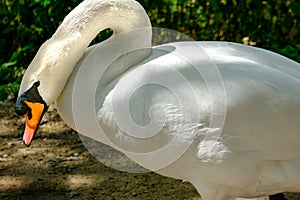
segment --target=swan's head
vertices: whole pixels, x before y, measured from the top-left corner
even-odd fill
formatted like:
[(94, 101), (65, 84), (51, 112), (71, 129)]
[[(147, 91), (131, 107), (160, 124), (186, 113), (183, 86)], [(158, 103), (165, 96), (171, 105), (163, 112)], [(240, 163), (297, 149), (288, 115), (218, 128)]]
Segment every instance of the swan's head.
[[(137, 2), (133, 0), (100, 0), (96, 1), (90, 0), (85, 0), (68, 15), (54, 34), (51, 39), (45, 42), (40, 48), (38, 52), (26, 71), (23, 77), (15, 109), (17, 114), (26, 115), (26, 125), (23, 140), (26, 145), (30, 144), (33, 137), (37, 130), (40, 121), (47, 109), (49, 105), (53, 103), (59, 97), (65, 86), (75, 66), (92, 40), (100, 31), (109, 27), (113, 30), (114, 34), (138, 28), (151, 27), (150, 21), (143, 7)], [(149, 34), (143, 37), (145, 42), (151, 44), (151, 33), (149, 30)], [(127, 50), (127, 46), (122, 47)]]
[(31, 142), (41, 120), (48, 107), (58, 98), (64, 87), (72, 71), (75, 64), (74, 61), (69, 61), (68, 57), (61, 44), (62, 43), (54, 42), (48, 39), (40, 48), (38, 52), (24, 74), (20, 87), (19, 94), (16, 103), (15, 109), (17, 114), (22, 115), (26, 115), (26, 122), (23, 140), (26, 145), (30, 145)]

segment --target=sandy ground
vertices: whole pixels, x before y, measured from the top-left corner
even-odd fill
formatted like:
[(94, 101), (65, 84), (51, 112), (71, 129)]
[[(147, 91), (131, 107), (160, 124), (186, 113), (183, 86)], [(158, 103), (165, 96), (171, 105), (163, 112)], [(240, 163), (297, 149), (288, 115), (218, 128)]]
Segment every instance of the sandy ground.
[[(21, 141), (24, 122), (24, 117), (20, 117), (15, 114), (12, 103), (0, 103), (0, 199), (11, 199), (15, 200), (22, 199), (48, 199), (52, 200), (73, 199), (83, 199), (120, 200), (124, 199), (149, 200), (202, 200), (191, 184), (184, 182), (160, 176), (154, 173), (128, 173), (117, 171), (102, 164), (87, 151), (77, 133), (65, 125), (61, 120), (58, 114), (54, 111), (46, 113), (39, 131), (30, 147), (26, 147)], [(294, 194), (285, 194), (289, 200), (300, 200), (300, 195)]]

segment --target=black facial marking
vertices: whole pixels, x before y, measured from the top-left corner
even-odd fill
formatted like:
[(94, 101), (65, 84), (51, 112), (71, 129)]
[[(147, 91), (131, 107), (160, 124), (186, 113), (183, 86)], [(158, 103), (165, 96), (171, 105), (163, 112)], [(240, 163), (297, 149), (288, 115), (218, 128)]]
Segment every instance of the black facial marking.
[(48, 107), (45, 102), (40, 95), (38, 91), (38, 86), (39, 88), (40, 82), (38, 81), (36, 82), (35, 82), (31, 88), (25, 92), (20, 96), (17, 99), (15, 107), (15, 112), (19, 115), (25, 115), (28, 111), (28, 115), (29, 119), (32, 117), (31, 113), (31, 109), (26, 106), (25, 101), (34, 103), (36, 102), (44, 104), (45, 106), (45, 107), (44, 111), (45, 113)]

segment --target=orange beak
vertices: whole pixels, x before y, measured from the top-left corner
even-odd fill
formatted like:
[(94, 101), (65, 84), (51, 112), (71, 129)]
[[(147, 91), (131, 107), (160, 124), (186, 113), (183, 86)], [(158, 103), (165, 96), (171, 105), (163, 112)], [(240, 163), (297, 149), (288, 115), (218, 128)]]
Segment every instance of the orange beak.
[(44, 113), (44, 111), (45, 105), (41, 103), (36, 102), (34, 103), (26, 101), (25, 100), (25, 104), (28, 106), (29, 110), (26, 114), (26, 122), (25, 129), (23, 137), (23, 142), (28, 146), (29, 146), (38, 128), (40, 122)]

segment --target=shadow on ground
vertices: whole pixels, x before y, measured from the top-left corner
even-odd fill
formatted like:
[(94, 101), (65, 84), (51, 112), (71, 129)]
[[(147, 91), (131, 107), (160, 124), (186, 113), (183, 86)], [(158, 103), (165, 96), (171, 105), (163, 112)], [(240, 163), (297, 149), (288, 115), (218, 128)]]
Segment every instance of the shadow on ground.
[(70, 199), (96, 199), (107, 200), (118, 199), (169, 200), (179, 199), (194, 200), (200, 200), (199, 196), (191, 184), (176, 180), (171, 179), (152, 173), (135, 174), (120, 172), (105, 166), (91, 156), (82, 143), (77, 133), (65, 125), (55, 111), (51, 111), (46, 114), (43, 120), (39, 131), (30, 147), (26, 147), (21, 141), (24, 119), (16, 115), (12, 103), (0, 104), (0, 199), (11, 199), (15, 200), (22, 199), (47, 199), (51, 200)]

